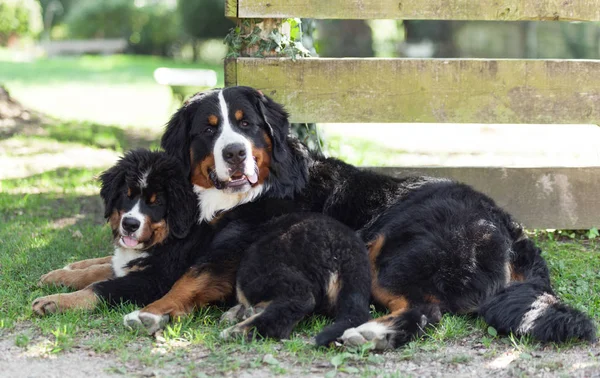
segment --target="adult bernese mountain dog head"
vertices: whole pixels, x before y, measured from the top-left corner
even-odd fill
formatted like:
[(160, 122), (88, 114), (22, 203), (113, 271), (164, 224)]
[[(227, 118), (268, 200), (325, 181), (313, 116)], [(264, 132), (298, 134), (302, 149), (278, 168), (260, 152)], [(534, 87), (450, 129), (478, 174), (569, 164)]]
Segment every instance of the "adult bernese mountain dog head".
[(303, 188), (307, 179), (306, 161), (294, 157), (290, 150), (288, 138), (289, 128), (288, 115), (282, 106), (251, 87), (232, 87), (204, 92), (195, 95), (173, 115), (162, 138), (161, 145), (167, 153), (178, 158), (187, 171), (199, 199), (202, 220), (210, 220), (219, 212), (253, 200), (266, 193), (277, 198), (289, 197)]
[(116, 165), (104, 172), (100, 177), (102, 185), (100, 193), (105, 205), (105, 217), (109, 222), (113, 232), (115, 244), (119, 247), (142, 251), (163, 242), (171, 235), (177, 238), (185, 237), (197, 218), (197, 201), (190, 184), (181, 168), (179, 162), (163, 152), (154, 152), (140, 149), (131, 151), (118, 161)]

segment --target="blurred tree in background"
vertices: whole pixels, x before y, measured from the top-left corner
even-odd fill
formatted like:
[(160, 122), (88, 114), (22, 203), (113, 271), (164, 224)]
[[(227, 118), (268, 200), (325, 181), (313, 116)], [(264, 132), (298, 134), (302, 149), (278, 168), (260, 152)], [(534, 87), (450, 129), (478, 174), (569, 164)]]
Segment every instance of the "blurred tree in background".
[[(438, 57), (442, 58), (461, 57), (484, 58), (575, 58), (600, 59), (600, 23), (538, 22), (431, 21), (361, 20), (311, 20), (306, 47), (323, 57)], [(224, 17), (224, 0), (0, 0), (0, 45), (14, 44), (19, 41), (38, 38), (43, 24), (44, 29), (43, 38), (56, 40), (65, 39), (122, 38), (128, 41), (130, 53), (161, 55), (197, 60), (202, 55), (201, 50), (210, 40), (216, 47), (234, 24)]]
[(35, 37), (41, 32), (43, 27), (41, 15), (41, 10), (39, 2), (35, 0), (2, 0), (0, 3), (0, 45), (9, 45), (14, 39), (26, 37)]
[(171, 47), (176, 43), (180, 36), (179, 21), (173, 6), (169, 6), (167, 2), (141, 2), (133, 0), (80, 0), (77, 4), (73, 4), (65, 20), (69, 38), (76, 39), (107, 38), (123, 38), (128, 41), (131, 52), (142, 54), (161, 55), (165, 56), (170, 55)]
[(320, 56), (327, 57), (370, 57), (374, 56), (372, 33), (371, 29), (365, 20), (319, 20), (316, 22), (317, 44), (317, 50)]
[(178, 0), (177, 4), (177, 8), (185, 34), (190, 40), (192, 44), (193, 54), (193, 60), (198, 60), (198, 42), (210, 39), (223, 39), (234, 25), (233, 22), (224, 17), (224, 0)]

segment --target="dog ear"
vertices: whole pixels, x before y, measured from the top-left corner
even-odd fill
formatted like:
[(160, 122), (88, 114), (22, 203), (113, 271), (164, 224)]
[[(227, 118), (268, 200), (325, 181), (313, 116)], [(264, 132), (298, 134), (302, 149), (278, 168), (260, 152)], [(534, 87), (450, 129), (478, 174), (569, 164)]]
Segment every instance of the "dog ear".
[(268, 97), (264, 95), (260, 91), (256, 91), (259, 112), (266, 126), (267, 132), (272, 141), (272, 150), (274, 161), (281, 161), (285, 160), (288, 154), (287, 146), (286, 142), (290, 127), (289, 120), (289, 116), (281, 104), (279, 104)]
[(177, 159), (184, 170), (186, 177), (189, 177), (191, 166), (189, 152), (190, 146), (189, 135), (191, 124), (191, 120), (187, 110), (187, 104), (176, 111), (168, 122), (164, 133), (161, 139), (161, 147), (168, 155)]
[(190, 150), (190, 141), (189, 134), (191, 129), (194, 112), (200, 102), (208, 95), (214, 92), (215, 88), (207, 91), (199, 92), (190, 97), (173, 115), (167, 124), (165, 131), (161, 139), (161, 147), (167, 154), (179, 160), (181, 165), (184, 169), (188, 178), (191, 173)]
[(108, 219), (117, 206), (117, 202), (122, 194), (123, 186), (125, 183), (125, 170), (123, 166), (123, 160), (121, 159), (117, 164), (102, 173), (99, 178), (101, 185), (100, 195), (104, 203), (104, 217)]
[(260, 113), (267, 128), (267, 132), (272, 142), (273, 160), (270, 167), (270, 174), (268, 179), (271, 196), (279, 198), (289, 198), (293, 196), (304, 188), (308, 179), (308, 153), (304, 146), (296, 140), (288, 135), (290, 127), (289, 120), (289, 116), (282, 105), (274, 101), (260, 92), (255, 90)]
[[(170, 231), (175, 238), (181, 239), (187, 236), (192, 226), (198, 219), (198, 200), (192, 189), (192, 185), (188, 180), (187, 175), (182, 174), (176, 177), (171, 177), (169, 181), (168, 200), (167, 221)], [(172, 170), (179, 172), (175, 166)]]

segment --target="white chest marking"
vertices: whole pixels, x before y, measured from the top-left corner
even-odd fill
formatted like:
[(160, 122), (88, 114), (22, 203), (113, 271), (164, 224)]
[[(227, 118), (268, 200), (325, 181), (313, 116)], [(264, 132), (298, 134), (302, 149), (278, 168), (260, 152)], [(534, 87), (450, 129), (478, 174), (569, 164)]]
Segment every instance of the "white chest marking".
[(122, 277), (128, 274), (127, 264), (131, 261), (140, 258), (147, 257), (148, 253), (139, 251), (134, 249), (129, 249), (121, 247), (116, 247), (114, 251), (114, 255), (112, 259), (112, 267), (116, 277)]
[(200, 213), (199, 224), (203, 221), (210, 221), (213, 219), (217, 212), (231, 209), (239, 205), (246, 203), (251, 202), (260, 196), (267, 188), (265, 184), (260, 184), (243, 193), (228, 193), (215, 188), (210, 188), (208, 189), (194, 185), (193, 189), (197, 196)]

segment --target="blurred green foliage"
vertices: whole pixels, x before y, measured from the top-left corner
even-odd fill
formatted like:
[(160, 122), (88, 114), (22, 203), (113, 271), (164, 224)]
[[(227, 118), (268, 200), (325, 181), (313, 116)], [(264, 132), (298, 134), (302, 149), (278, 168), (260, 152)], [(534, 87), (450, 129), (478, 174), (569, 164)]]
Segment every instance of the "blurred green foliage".
[(235, 24), (224, 16), (224, 0), (177, 0), (177, 9), (181, 19), (183, 30), (188, 36), (198, 40), (213, 38), (223, 38)]
[(132, 52), (141, 54), (164, 55), (169, 55), (170, 50), (180, 36), (179, 21), (176, 13), (165, 4), (159, 3), (150, 3), (137, 7), (135, 0), (82, 0), (70, 10), (66, 20), (69, 37), (75, 39), (106, 38), (123, 38), (127, 40)]
[(2, 0), (0, 3), (0, 45), (7, 45), (12, 37), (34, 37), (42, 31), (43, 25), (41, 15), (41, 8), (39, 2), (35, 0)]

